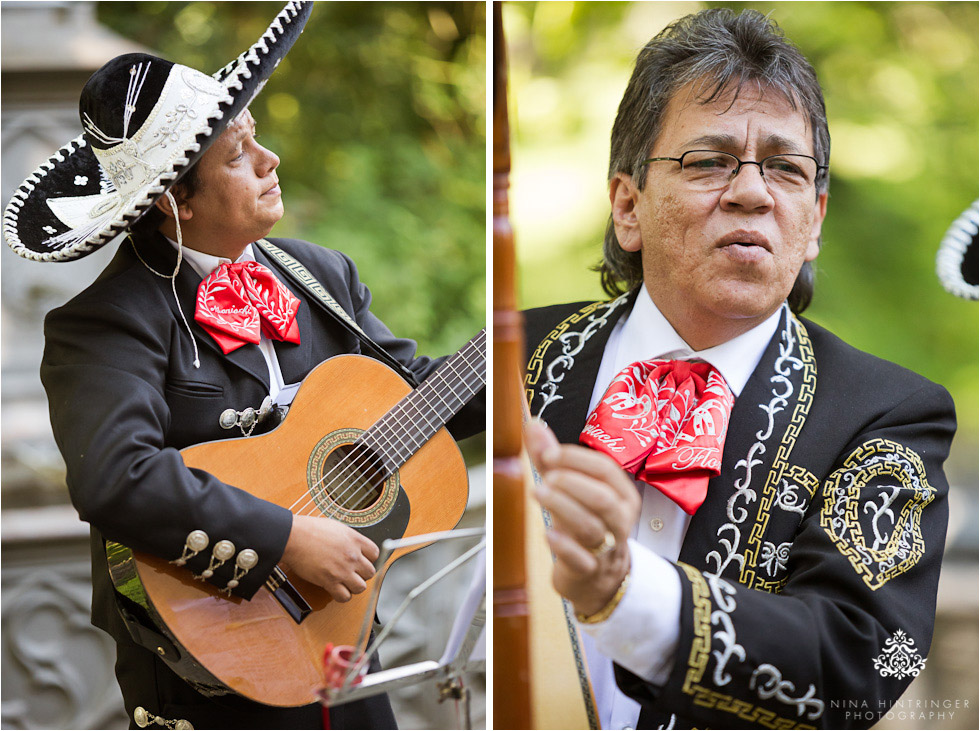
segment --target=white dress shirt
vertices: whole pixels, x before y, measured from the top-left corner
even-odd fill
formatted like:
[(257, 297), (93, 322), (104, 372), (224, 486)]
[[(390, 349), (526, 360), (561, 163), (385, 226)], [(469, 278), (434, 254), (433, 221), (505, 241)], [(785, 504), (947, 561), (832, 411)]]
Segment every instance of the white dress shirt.
[[(260, 339), (259, 347), (268, 367), (271, 400), (281, 406), (290, 404), (299, 384), (285, 385), (277, 355), (271, 340), (262, 331)], [(184, 246), (181, 248), (183, 258), (203, 279), (207, 277), (223, 263), (232, 263), (229, 258), (219, 257), (194, 250)], [(256, 261), (251, 243), (249, 243), (235, 263)], [(178, 248), (177, 242), (165, 237), (174, 247)]]
[[(635, 480), (642, 497), (640, 519), (629, 542), (631, 558), (631, 583), (614, 612), (603, 623), (579, 624), (602, 729), (636, 728), (641, 706), (620, 691), (615, 683), (612, 660), (653, 684), (663, 685), (672, 670), (679, 636), (681, 599), (681, 581), (671, 562), (677, 560), (691, 517), (654, 487)], [(720, 371), (737, 399), (778, 327), (780, 310), (755, 328), (727, 342), (702, 351), (692, 351), (657, 308), (643, 286), (632, 309), (614, 325), (602, 357), (589, 407), (592, 411), (617, 373), (632, 363), (653, 358), (704, 360)]]

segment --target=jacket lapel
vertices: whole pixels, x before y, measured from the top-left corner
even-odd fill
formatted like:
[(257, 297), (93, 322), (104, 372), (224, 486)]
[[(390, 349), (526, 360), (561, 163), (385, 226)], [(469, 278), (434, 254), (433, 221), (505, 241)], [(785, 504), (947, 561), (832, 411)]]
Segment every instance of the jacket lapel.
[(546, 420), (561, 443), (576, 443), (588, 416), (588, 408), (596, 376), (606, 344), (614, 325), (622, 314), (629, 311), (637, 295), (634, 291), (609, 302), (592, 303), (565, 318), (534, 350), (525, 380), (529, 395), (530, 414)]
[(727, 575), (747, 585), (770, 591), (778, 591), (781, 582), (760, 575), (758, 569), (760, 556), (772, 519), (781, 521), (784, 516), (776, 508), (780, 500), (779, 493), (788, 469), (787, 459), (808, 413), (816, 383), (815, 363), (805, 328), (784, 307), (780, 325), (733, 408), (727, 436), (721, 473), (710, 481), (706, 501), (692, 519), (678, 559), (712, 575)]

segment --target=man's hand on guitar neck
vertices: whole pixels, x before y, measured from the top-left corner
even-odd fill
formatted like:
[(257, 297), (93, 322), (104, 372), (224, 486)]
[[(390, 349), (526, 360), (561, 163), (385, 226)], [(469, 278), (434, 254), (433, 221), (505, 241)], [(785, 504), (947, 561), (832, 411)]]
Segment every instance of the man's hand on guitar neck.
[(372, 562), (378, 558), (379, 550), (376, 544), (356, 531), (339, 521), (323, 517), (294, 515), (290, 534), (281, 561), (283, 567), (297, 574), (307, 581), (323, 588), (338, 602), (350, 601), (352, 595), (363, 592), (366, 588), (366, 581), (375, 575), (375, 570)]

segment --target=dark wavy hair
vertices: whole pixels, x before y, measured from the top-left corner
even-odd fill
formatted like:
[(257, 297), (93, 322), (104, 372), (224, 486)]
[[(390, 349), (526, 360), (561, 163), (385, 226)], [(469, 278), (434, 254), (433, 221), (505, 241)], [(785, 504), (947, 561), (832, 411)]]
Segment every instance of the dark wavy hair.
[[(748, 84), (754, 89), (774, 90), (788, 100), (794, 109), (802, 107), (812, 129), (814, 153), (821, 165), (829, 165), (830, 139), (822, 91), (812, 66), (795, 46), (787, 40), (775, 22), (753, 9), (736, 14), (728, 9), (710, 9), (678, 19), (649, 42), (638, 54), (635, 67), (617, 113), (611, 136), (609, 181), (618, 173), (629, 174), (640, 191), (645, 185), (647, 159), (663, 126), (665, 109), (673, 95), (688, 83), (704, 79), (699, 101), (707, 104), (732, 91), (735, 99)], [(605, 293), (615, 297), (643, 282), (641, 252), (625, 252), (619, 244), (610, 215), (603, 244), (603, 260), (598, 268)], [(794, 313), (802, 312), (812, 300), (814, 275), (810, 261), (803, 264), (787, 300)], [(824, 173), (817, 178), (817, 196), (828, 191), (830, 177)]]

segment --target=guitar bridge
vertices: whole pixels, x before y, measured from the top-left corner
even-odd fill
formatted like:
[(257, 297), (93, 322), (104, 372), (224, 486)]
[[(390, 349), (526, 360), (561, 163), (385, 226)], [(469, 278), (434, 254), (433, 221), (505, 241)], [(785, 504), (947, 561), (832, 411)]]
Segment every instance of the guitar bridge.
[(311, 607), (288, 579), (283, 571), (277, 566), (264, 584), (296, 624), (300, 624), (312, 611)]

